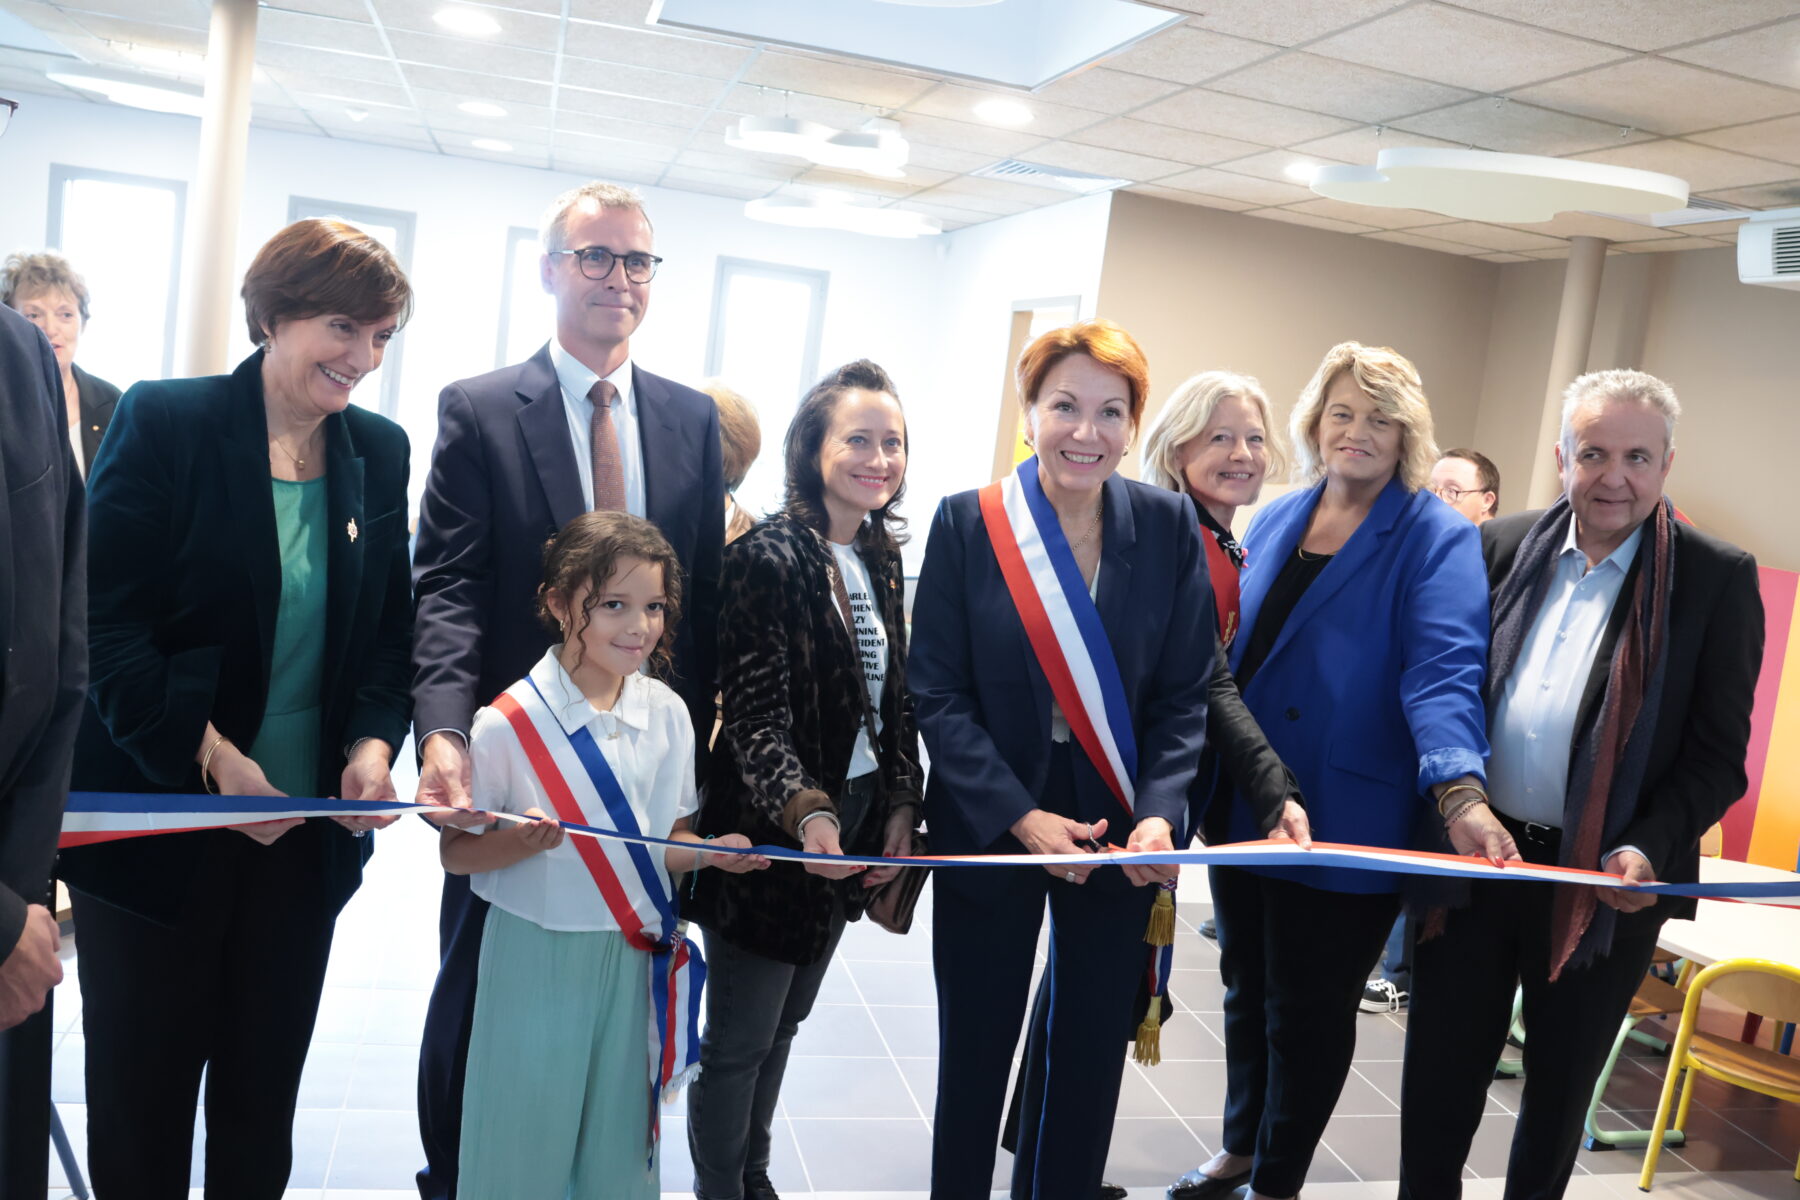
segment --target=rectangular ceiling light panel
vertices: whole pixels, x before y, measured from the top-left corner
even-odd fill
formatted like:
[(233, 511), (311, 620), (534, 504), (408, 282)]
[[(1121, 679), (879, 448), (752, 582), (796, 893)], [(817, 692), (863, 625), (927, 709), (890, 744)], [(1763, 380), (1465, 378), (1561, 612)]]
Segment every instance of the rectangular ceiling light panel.
[(649, 24), (717, 34), (859, 58), (940, 75), (1026, 89), (1039, 88), (1179, 22), (1182, 15), (1124, 0), (1009, 0), (1005, 3), (943, 5), (925, 0), (661, 0), (650, 9)]

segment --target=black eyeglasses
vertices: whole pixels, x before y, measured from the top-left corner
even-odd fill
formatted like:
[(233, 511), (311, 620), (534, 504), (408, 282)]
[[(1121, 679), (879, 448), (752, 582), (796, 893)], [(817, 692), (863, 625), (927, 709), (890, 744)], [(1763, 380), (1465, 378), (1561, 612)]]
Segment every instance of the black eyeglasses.
[(4, 134), (10, 122), (11, 118), (18, 108), (18, 102), (10, 99), (0, 98), (0, 135)]
[(1460, 489), (1446, 485), (1430, 489), (1445, 502), (1453, 505), (1459, 502), (1464, 496), (1479, 494), (1484, 490), (1479, 488), (1465, 489)]
[(594, 246), (580, 249), (549, 251), (552, 255), (573, 255), (582, 274), (591, 280), (602, 281), (609, 277), (617, 263), (623, 262), (625, 276), (631, 282), (641, 284), (650, 282), (663, 258), (643, 252), (616, 253), (604, 247)]

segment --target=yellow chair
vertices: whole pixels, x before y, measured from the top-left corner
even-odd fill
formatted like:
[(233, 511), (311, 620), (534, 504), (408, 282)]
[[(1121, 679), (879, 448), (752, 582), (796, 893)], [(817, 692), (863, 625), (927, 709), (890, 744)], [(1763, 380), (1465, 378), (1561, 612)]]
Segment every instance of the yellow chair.
[[(1640, 1179), (1639, 1190), (1650, 1190), (1680, 1076), (1687, 1073), (1673, 1127), (1678, 1131), (1686, 1124), (1692, 1101), (1696, 1074), (1703, 1074), (1729, 1084), (1800, 1104), (1800, 1061), (1754, 1045), (1697, 1030), (1702, 999), (1709, 991), (1738, 1008), (1787, 1022), (1800, 1022), (1800, 968), (1762, 959), (1741, 958), (1722, 961), (1697, 973), (1689, 989)], [(1796, 1161), (1795, 1179), (1800, 1182), (1800, 1161)]]

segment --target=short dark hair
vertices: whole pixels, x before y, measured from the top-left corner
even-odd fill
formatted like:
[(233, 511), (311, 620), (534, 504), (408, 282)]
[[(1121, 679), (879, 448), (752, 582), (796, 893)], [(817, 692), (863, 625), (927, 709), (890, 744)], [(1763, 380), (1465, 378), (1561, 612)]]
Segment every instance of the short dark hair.
[(347, 222), (329, 218), (308, 218), (289, 224), (261, 247), (246, 274), (241, 291), (245, 304), (247, 327), (252, 343), (262, 344), (281, 322), (339, 313), (359, 322), (372, 323), (394, 316), (401, 327), (410, 319), (413, 295), (409, 281), (393, 254), (375, 238)]
[(1140, 346), (1128, 332), (1109, 320), (1099, 318), (1048, 331), (1032, 342), (1023, 352), (1016, 366), (1016, 385), (1021, 409), (1031, 409), (1050, 371), (1063, 360), (1077, 354), (1085, 354), (1104, 367), (1121, 375), (1128, 387), (1130, 420), (1135, 427), (1142, 419), (1149, 385), (1148, 363)]
[(558, 622), (548, 607), (549, 596), (559, 593), (567, 604), (584, 583), (590, 591), (573, 629), (563, 631), (562, 637), (579, 639), (591, 619), (591, 610), (622, 559), (637, 558), (663, 569), (664, 632), (647, 659), (652, 673), (666, 679), (672, 663), (672, 648), (681, 613), (683, 573), (676, 552), (655, 524), (624, 511), (601, 510), (585, 513), (571, 520), (545, 545), (543, 576), (537, 595), (536, 609), (540, 622), (553, 633), (558, 632)]
[[(886, 394), (899, 403), (897, 390), (885, 370), (870, 360), (861, 359), (840, 367), (814, 385), (802, 400), (788, 428), (784, 442), (785, 500), (783, 511), (822, 534), (829, 534), (830, 522), (824, 503), (824, 483), (820, 467), (820, 453), (838, 403), (845, 392), (857, 389)], [(874, 510), (859, 532), (856, 543), (859, 548), (897, 551), (906, 539), (904, 532), (906, 521), (895, 512), (906, 491), (904, 477), (891, 498), (880, 509)], [(901, 437), (906, 448), (904, 419)]]
[(1491, 493), (1494, 498), (1486, 515), (1497, 516), (1500, 491), (1500, 475), (1496, 466), (1488, 457), (1478, 451), (1465, 448), (1454, 448), (1442, 452), (1439, 461), (1449, 458), (1455, 458), (1470, 462), (1477, 469), (1477, 479), (1481, 491)]

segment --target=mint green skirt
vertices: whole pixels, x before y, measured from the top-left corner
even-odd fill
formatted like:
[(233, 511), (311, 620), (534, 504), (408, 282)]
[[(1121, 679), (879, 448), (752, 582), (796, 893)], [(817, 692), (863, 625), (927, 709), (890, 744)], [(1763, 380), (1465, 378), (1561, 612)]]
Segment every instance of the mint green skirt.
[(630, 946), (619, 932), (555, 932), (492, 906), (484, 930), (464, 1092), (458, 1193), (462, 1200), (656, 1200), (660, 1190), (658, 1169), (648, 1145), (650, 1123), (648, 974), (651, 956)]

